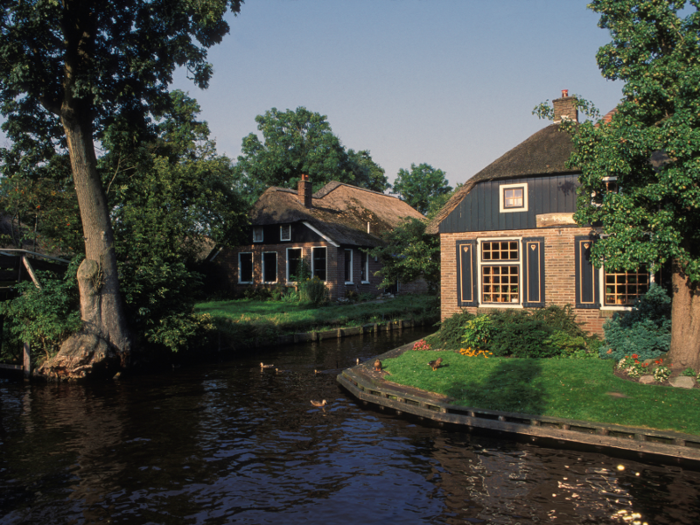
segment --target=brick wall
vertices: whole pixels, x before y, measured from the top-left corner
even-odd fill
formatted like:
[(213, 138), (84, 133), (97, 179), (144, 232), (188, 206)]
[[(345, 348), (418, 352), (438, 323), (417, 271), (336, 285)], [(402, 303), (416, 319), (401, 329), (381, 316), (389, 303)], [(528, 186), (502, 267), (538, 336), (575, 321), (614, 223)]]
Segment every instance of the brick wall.
[[(353, 284), (345, 284), (345, 253), (343, 248), (338, 248), (326, 242), (315, 242), (295, 244), (257, 244), (222, 250), (207, 270), (208, 276), (208, 289), (229, 295), (239, 295), (256, 286), (272, 287), (280, 283), (286, 285), (286, 249), (291, 248), (301, 248), (306, 262), (311, 268), (311, 248), (316, 247), (327, 247), (327, 283), (332, 301), (345, 297), (346, 291), (351, 290), (361, 293), (379, 294), (381, 291), (378, 287), (382, 279), (374, 274), (381, 268), (381, 263), (369, 256), (369, 278), (367, 283), (361, 282), (361, 257), (358, 249), (353, 247)], [(262, 283), (262, 252), (277, 252), (277, 284)], [(238, 284), (238, 253), (253, 253), (253, 284)], [(422, 279), (414, 283), (402, 284), (399, 293), (424, 293), (428, 288)]]
[[(574, 236), (588, 235), (593, 231), (589, 228), (548, 228), (546, 229), (514, 230), (487, 232), (474, 232), (441, 234), (441, 318), (445, 319), (462, 310), (458, 305), (457, 263), (456, 242), (461, 240), (511, 238), (518, 237), (545, 237), (545, 305), (575, 305), (575, 267)], [(577, 320), (583, 323), (583, 328), (592, 333), (603, 335), (602, 325), (611, 314), (611, 311), (603, 311), (596, 309), (574, 309)], [(476, 314), (477, 307), (469, 307), (465, 309)]]

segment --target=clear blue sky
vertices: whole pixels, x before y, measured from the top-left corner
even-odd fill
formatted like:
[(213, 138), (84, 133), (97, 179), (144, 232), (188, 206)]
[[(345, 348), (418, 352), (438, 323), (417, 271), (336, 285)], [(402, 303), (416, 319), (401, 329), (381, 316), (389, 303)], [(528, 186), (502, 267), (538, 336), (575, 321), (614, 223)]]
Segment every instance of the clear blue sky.
[(173, 86), (188, 91), (202, 106), (202, 118), (208, 121), (220, 153), (237, 158), (244, 135), (257, 131), (254, 117), (273, 107), (283, 110), (302, 106), (326, 116), (334, 132), (348, 149), (368, 149), (392, 182), (400, 168), (425, 162), (445, 171), (451, 184), (464, 181), (546, 124), (530, 113), (537, 103), (559, 97), (563, 88), (592, 100), (603, 113), (613, 108), (621, 97), (621, 84), (603, 80), (595, 61), (596, 50), (610, 40), (607, 31), (597, 27), (598, 15), (588, 10), (583, 0), (247, 0), (237, 17), (230, 17), (231, 33), (208, 54), (216, 72), (208, 90), (199, 91), (180, 72)]

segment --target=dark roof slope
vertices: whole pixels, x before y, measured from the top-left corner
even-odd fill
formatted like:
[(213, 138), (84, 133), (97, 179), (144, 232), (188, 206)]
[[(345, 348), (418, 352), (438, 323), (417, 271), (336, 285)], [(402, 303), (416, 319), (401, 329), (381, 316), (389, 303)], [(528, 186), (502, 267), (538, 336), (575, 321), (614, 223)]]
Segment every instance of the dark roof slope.
[(573, 145), (569, 135), (563, 131), (559, 131), (559, 124), (553, 124), (537, 132), (490, 164), (466, 182), (448, 201), (427, 227), (427, 233), (437, 234), (441, 223), (461, 202), (477, 183), (485, 181), (517, 178), (540, 175), (551, 175), (580, 172), (577, 168), (567, 168), (566, 164), (573, 150)]
[[(392, 196), (338, 182), (331, 181), (312, 196), (312, 208), (305, 208), (298, 198), (297, 191), (278, 187), (270, 187), (261, 196), (254, 206), (252, 212), (252, 224), (258, 226), (306, 221), (322, 233), (337, 243), (345, 245), (374, 246), (381, 244), (379, 235), (394, 228), (406, 218), (410, 217), (421, 219), (426, 218), (402, 200)], [(370, 233), (366, 232), (369, 223)]]

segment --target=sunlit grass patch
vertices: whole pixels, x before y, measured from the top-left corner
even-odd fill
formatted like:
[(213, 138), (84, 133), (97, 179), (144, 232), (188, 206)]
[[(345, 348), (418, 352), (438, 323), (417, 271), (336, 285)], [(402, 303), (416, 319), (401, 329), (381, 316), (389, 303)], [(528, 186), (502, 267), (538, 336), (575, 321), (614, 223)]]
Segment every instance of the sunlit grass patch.
[[(565, 359), (528, 359), (467, 357), (452, 351), (407, 351), (398, 358), (385, 360), (382, 365), (390, 373), (385, 379), (401, 384), (412, 386), (451, 397), (454, 404), (477, 408), (581, 420), (595, 422), (645, 427), (700, 435), (700, 389), (688, 390), (663, 386), (645, 385), (620, 379), (613, 374), (613, 362), (594, 359), (577, 360)], [(434, 372), (427, 363), (439, 357), (443, 359), (441, 367)]]

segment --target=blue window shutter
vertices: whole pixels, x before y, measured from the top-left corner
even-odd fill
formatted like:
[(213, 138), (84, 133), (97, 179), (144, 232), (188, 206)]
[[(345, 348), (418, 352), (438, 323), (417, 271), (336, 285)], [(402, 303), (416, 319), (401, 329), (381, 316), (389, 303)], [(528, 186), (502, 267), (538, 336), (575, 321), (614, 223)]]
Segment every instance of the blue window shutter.
[(593, 239), (589, 236), (577, 236), (575, 239), (575, 284), (576, 288), (575, 297), (575, 307), (585, 309), (597, 309), (600, 307), (599, 286), (599, 273), (593, 264), (591, 258), (591, 251), (593, 244)]
[(523, 273), (522, 280), (523, 302), (523, 307), (545, 307), (545, 280), (544, 237), (533, 237), (522, 239), (523, 263)]
[(457, 275), (458, 297), (458, 306), (462, 307), (471, 306), (477, 306), (478, 289), (477, 282), (477, 267), (476, 240), (467, 240), (465, 241), (457, 241)]

